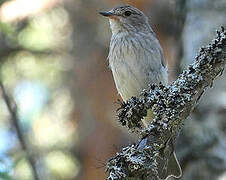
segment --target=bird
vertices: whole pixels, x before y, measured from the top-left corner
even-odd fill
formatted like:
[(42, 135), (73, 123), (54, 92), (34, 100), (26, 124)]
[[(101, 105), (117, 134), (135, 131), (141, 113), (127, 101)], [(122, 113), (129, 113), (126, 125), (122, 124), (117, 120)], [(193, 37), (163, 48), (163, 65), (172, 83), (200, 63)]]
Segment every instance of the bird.
[[(125, 5), (114, 8), (107, 12), (101, 12), (102, 16), (107, 16), (109, 19), (110, 25), (112, 32), (109, 55), (108, 56), (110, 69), (112, 70), (113, 75), (116, 87), (121, 97), (125, 101), (134, 96), (138, 96), (142, 90), (149, 88), (149, 84), (159, 84), (160, 82), (164, 85), (166, 85), (168, 80), (167, 68), (164, 61), (162, 49), (158, 40), (150, 25), (149, 25), (147, 16), (145, 16), (143, 12), (129, 5)], [(150, 119), (153, 119), (153, 114), (149, 111), (147, 116), (143, 122), (146, 127), (148, 126)]]
[[(149, 23), (149, 19), (141, 10), (129, 5), (122, 5), (114, 8), (109, 11), (100, 11), (100, 14), (108, 18), (109, 19), (110, 27), (112, 33), (108, 57), (109, 62), (109, 66), (112, 72), (115, 84), (118, 92), (124, 101), (126, 101), (132, 97), (137, 96), (145, 89), (150, 91), (150, 84), (157, 84), (161, 83), (164, 85), (168, 85), (168, 77), (167, 66), (164, 59), (162, 48), (156, 36)], [(167, 169), (165, 171), (163, 162), (160, 162), (159, 178), (165, 179), (170, 176), (179, 177), (181, 176), (181, 169), (175, 154), (173, 148), (169, 148), (173, 150), (170, 155)], [(151, 110), (149, 110), (146, 117), (142, 120), (146, 128), (149, 125), (154, 116)], [(175, 171), (169, 169), (173, 164)]]

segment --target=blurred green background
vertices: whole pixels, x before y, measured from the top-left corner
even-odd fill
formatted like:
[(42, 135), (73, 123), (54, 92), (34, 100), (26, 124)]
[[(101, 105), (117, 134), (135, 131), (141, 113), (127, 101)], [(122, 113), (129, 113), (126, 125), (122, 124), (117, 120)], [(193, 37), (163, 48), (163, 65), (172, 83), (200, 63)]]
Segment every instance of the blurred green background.
[[(149, 17), (164, 50), (164, 54), (169, 66), (170, 81), (174, 80), (183, 67), (191, 61), (200, 45), (197, 41), (203, 38), (196, 31), (203, 35), (203, 28), (206, 24), (200, 27), (197, 19), (200, 15), (194, 13), (193, 5), (197, 7), (197, 12), (202, 12), (205, 8), (201, 5), (206, 4), (205, 0), (188, 1), (182, 0), (136, 0), (132, 1), (120, 0), (15, 0), (0, 0), (0, 79), (13, 104), (17, 103), (18, 121), (28, 152), (24, 151), (15, 128), (15, 122), (11, 120), (11, 115), (3, 98), (0, 99), (0, 179), (10, 180), (14, 179), (19, 180), (98, 180), (105, 179), (108, 175), (104, 172), (106, 160), (112, 156), (124, 146), (135, 141), (135, 138), (118, 124), (115, 111), (119, 107), (115, 102), (119, 99), (107, 61), (108, 49), (111, 34), (107, 20), (97, 13), (101, 10), (107, 10), (117, 5), (128, 3), (142, 9)], [(197, 161), (200, 154), (196, 155), (199, 149), (179, 150), (183, 147), (193, 147), (191, 142), (183, 141), (183, 136), (194, 139), (190, 129), (194, 130), (195, 137), (203, 137), (202, 131), (193, 129), (192, 125), (188, 125), (190, 135), (186, 136), (186, 132), (182, 133), (178, 149), (180, 159), (187, 179), (209, 179), (226, 178), (225, 176), (221, 176), (225, 171), (225, 159), (221, 161), (224, 165), (221, 165), (216, 177), (204, 176), (192, 176), (193, 160)], [(221, 117), (218, 122), (224, 122), (216, 125), (214, 131), (225, 134), (226, 126), (225, 120), (226, 110), (225, 79), (221, 85), (219, 92), (223, 93), (218, 104), (218, 98), (213, 99), (218, 105), (214, 115)], [(207, 118), (204, 114), (216, 104), (212, 103), (205, 112), (202, 107), (196, 109), (195, 113), (192, 117), (194, 121)], [(206, 30), (210, 35), (204, 38), (206, 42), (213, 38), (214, 30), (222, 23), (219, 19), (219, 23)], [(217, 13), (213, 14), (205, 17), (216, 19)], [(200, 148), (200, 152), (210, 151), (208, 148)], [(196, 26), (191, 30), (189, 23)], [(220, 6), (223, 12), (226, 8)], [(194, 31), (193, 36), (188, 34)], [(33, 176), (35, 171), (38, 177)], [(206, 141), (198, 139), (201, 143)], [(213, 115), (212, 119), (218, 119)], [(32, 158), (31, 162), (28, 157)]]

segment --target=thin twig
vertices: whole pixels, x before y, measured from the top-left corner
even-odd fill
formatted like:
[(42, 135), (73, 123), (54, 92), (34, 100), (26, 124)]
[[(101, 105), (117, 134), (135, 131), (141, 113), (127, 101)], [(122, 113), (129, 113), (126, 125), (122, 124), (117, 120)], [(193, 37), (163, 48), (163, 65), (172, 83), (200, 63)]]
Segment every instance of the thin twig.
[(19, 141), (23, 150), (26, 154), (27, 159), (31, 167), (32, 173), (33, 171), (33, 176), (35, 180), (39, 180), (37, 169), (35, 165), (35, 160), (32, 156), (28, 147), (26, 143), (25, 136), (23, 134), (19, 124), (19, 121), (17, 113), (17, 107), (15, 103), (12, 103), (11, 99), (8, 94), (7, 94), (5, 89), (1, 81), (0, 82), (0, 87), (2, 92), (2, 96), (5, 102), (9, 112), (11, 116), (11, 120), (13, 125), (14, 125)]

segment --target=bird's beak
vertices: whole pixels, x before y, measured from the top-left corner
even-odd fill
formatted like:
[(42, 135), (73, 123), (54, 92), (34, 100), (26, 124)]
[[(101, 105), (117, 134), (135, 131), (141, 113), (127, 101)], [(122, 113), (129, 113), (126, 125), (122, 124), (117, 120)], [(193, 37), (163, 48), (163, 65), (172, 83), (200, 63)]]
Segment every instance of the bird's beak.
[(116, 14), (110, 11), (100, 11), (99, 13), (104, 16), (106, 17), (113, 18), (117, 16)]

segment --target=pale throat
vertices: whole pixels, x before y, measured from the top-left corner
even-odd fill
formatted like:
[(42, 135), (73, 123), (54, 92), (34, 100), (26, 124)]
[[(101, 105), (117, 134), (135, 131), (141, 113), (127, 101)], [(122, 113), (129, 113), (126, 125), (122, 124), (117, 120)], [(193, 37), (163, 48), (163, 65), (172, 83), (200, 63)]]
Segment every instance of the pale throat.
[(115, 35), (121, 32), (129, 33), (128, 32), (128, 30), (133, 32), (134, 33), (143, 33), (147, 35), (147, 34), (152, 33), (151, 30), (150, 25), (149, 27), (148, 23), (139, 24), (139, 26), (135, 27), (134, 28), (131, 24), (130, 26), (128, 25), (127, 27), (123, 27), (121, 23), (119, 21), (121, 20), (117, 19), (109, 18), (110, 27), (112, 32), (112, 35)]
[(120, 22), (116, 22), (120, 20), (110, 19), (109, 18), (110, 27), (113, 35), (119, 33), (121, 31), (121, 27), (119, 23)]
[(125, 24), (120, 22), (120, 20), (115, 18), (109, 18), (110, 27), (112, 32), (112, 35), (115, 35), (121, 33), (119, 34), (124, 33), (126, 33), (127, 34), (129, 29), (131, 30), (131, 26), (130, 28), (128, 27), (124, 27), (127, 25)]

